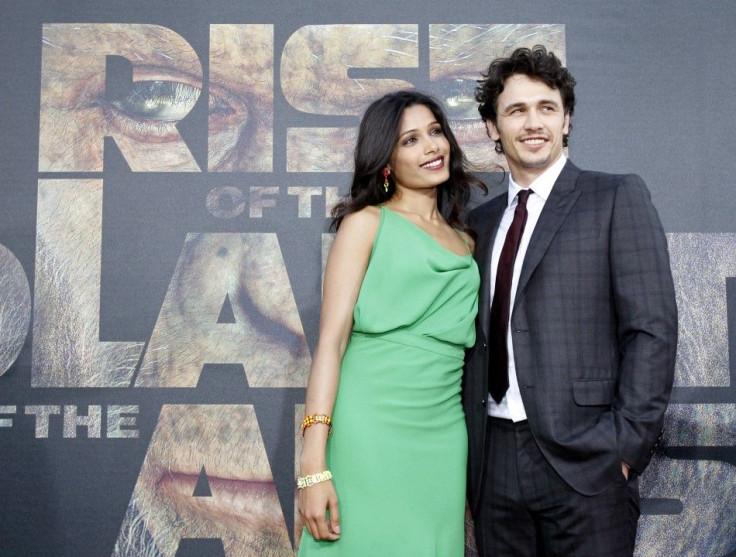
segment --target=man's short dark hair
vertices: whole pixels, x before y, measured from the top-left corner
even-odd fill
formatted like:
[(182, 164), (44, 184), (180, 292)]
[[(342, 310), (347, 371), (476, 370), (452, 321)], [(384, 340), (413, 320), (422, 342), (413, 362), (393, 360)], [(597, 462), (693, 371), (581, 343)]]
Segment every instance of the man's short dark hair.
[[(497, 126), (497, 103), (499, 95), (503, 92), (505, 80), (512, 75), (521, 74), (533, 79), (543, 82), (552, 88), (560, 91), (562, 98), (564, 112), (571, 117), (574, 111), (575, 101), (574, 88), (576, 81), (556, 56), (541, 45), (536, 45), (531, 50), (527, 48), (518, 48), (507, 58), (498, 58), (492, 61), (486, 72), (482, 74), (484, 79), (478, 81), (480, 85), (476, 89), (476, 99), (480, 104), (478, 108), (483, 121), (489, 120)], [(563, 146), (567, 146), (568, 134), (563, 136)]]

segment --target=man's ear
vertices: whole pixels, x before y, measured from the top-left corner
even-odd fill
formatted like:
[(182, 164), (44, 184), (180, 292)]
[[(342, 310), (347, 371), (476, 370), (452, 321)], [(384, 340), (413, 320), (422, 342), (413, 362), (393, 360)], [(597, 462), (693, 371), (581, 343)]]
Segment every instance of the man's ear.
[[(497, 141), (501, 138), (497, 128), (493, 122), (489, 119), (485, 121), (486, 127), (486, 131), (488, 135), (493, 141)], [(568, 120), (569, 122), (569, 117)]]

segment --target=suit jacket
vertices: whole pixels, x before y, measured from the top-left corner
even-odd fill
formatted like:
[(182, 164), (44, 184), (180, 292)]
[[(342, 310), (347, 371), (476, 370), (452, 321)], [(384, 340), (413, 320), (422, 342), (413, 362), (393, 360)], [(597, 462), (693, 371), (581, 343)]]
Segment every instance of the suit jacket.
[[(644, 182), (637, 176), (581, 171), (568, 160), (553, 188), (534, 229), (524, 261), (510, 320), (517, 377), (531, 432), (546, 458), (565, 481), (578, 492), (589, 495), (600, 493), (621, 476), (621, 460), (629, 464), (636, 475), (648, 465), (661, 428), (673, 381), (677, 334), (677, 311), (665, 234)], [(467, 354), (463, 398), (469, 435), (468, 494), (471, 509), (478, 510), (485, 456), (486, 400), (488, 389), (488, 334), (490, 307), (490, 262), (496, 231), (508, 201), (506, 192), (472, 211), (467, 222), (478, 234), (475, 255), (481, 274), (476, 344)]]

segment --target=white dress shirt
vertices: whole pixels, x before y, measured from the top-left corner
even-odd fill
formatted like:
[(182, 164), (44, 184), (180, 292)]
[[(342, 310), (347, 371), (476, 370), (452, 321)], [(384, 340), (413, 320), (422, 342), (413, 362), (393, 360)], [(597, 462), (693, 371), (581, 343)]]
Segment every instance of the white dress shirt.
[[(518, 283), (529, 242), (548, 197), (567, 160), (562, 154), (559, 159), (554, 163), (529, 186), (532, 192), (527, 201), (527, 221), (520, 242), (514, 265), (510, 296), (510, 306), (513, 310)], [(489, 394), (487, 408), (490, 416), (512, 420), (518, 422), (527, 419), (520, 392), (516, 371), (511, 331), (509, 326), (507, 333), (509, 388), (501, 402), (497, 404)], [(490, 286), (492, 303), (495, 287), (498, 264), (507, 233), (511, 225), (518, 200), (517, 195), (521, 189), (510, 176), (507, 204), (496, 235), (492, 252)]]

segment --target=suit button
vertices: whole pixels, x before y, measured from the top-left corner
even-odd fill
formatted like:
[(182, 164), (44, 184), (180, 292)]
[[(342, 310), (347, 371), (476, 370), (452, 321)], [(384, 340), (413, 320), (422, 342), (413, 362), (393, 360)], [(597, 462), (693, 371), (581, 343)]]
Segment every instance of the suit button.
[(487, 343), (485, 342), (483, 342), (483, 348), (487, 348)]
[(485, 407), (486, 405), (486, 399), (484, 398), (482, 399), (481, 400), (481, 405)]

